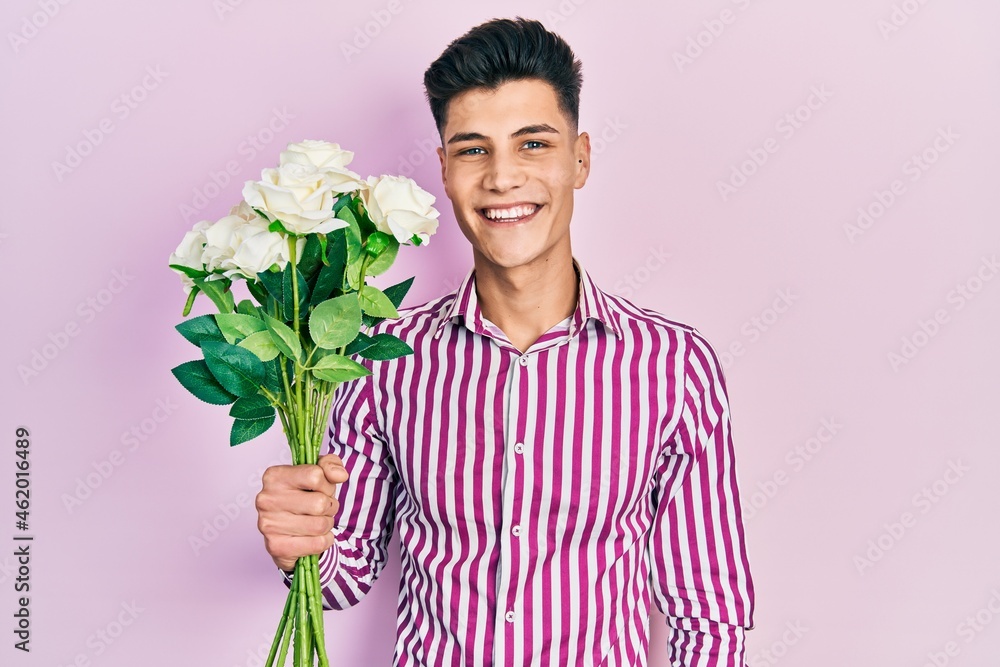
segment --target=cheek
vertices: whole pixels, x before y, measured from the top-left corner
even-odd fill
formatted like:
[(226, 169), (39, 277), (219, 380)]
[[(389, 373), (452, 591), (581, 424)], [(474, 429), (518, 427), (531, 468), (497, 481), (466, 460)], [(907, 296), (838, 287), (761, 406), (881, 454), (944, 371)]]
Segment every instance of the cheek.
[(471, 189), (470, 184), (470, 178), (468, 173), (460, 172), (456, 170), (449, 174), (449, 178), (445, 184), (445, 192), (453, 202), (457, 204), (462, 203), (466, 200)]

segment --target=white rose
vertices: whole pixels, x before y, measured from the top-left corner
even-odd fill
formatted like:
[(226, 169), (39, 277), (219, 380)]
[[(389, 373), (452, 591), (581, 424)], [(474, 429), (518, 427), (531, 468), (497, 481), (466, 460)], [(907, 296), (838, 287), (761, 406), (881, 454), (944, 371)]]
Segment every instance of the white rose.
[(353, 159), (355, 153), (343, 149), (336, 143), (314, 140), (306, 140), (301, 142), (288, 144), (286, 150), (280, 153), (280, 164), (295, 163), (315, 166), (319, 169), (330, 169), (343, 170)]
[[(332, 172), (317, 169), (313, 164), (306, 165), (292, 162), (282, 165), (275, 169), (263, 169), (261, 181), (246, 181), (243, 190), (244, 200), (251, 206), (260, 210), (272, 221), (279, 219), (289, 232), (300, 235), (314, 233), (323, 234), (348, 225), (334, 216), (332, 209), (341, 192), (346, 192), (360, 187), (362, 182), (351, 176), (336, 175)], [(345, 186), (346, 181), (353, 181), (351, 185)]]
[[(206, 271), (214, 273), (223, 270), (227, 261), (231, 260), (241, 240), (241, 229), (249, 224), (244, 218), (238, 215), (227, 215), (205, 229), (206, 242), (202, 256), (202, 261)], [(267, 223), (264, 221), (265, 229)]]
[[(203, 251), (206, 241), (205, 230), (212, 224), (207, 220), (202, 220), (194, 225), (192, 229), (186, 233), (175, 250), (170, 256), (168, 264), (185, 266), (197, 270), (204, 270), (204, 266), (202, 261)], [(180, 275), (185, 292), (190, 292), (194, 285), (193, 280), (186, 274), (176, 269), (172, 269)]]
[(310, 165), (327, 174), (332, 184), (333, 190), (340, 193), (352, 192), (364, 186), (360, 175), (345, 167), (353, 160), (354, 153), (341, 148), (339, 144), (315, 140), (305, 140), (305, 141), (288, 145), (285, 151), (280, 154), (279, 165), (292, 164)]
[[(225, 262), (227, 269), (224, 273), (230, 278), (239, 275), (256, 281), (256, 274), (265, 271), (275, 264), (283, 271), (289, 260), (288, 237), (282, 233), (266, 231), (266, 221), (262, 221), (264, 226), (250, 224), (243, 230), (241, 241), (231, 260)], [(300, 258), (307, 240), (304, 237), (296, 238), (296, 256)]]
[(412, 179), (402, 176), (383, 175), (378, 177), (370, 176), (366, 181), (367, 187), (360, 192), (366, 210), (379, 231), (392, 235), (401, 243), (408, 243), (415, 234), (425, 246), (429, 241), (429, 236), (436, 232), (439, 213), (432, 205), (436, 199), (433, 195), (419, 187)]

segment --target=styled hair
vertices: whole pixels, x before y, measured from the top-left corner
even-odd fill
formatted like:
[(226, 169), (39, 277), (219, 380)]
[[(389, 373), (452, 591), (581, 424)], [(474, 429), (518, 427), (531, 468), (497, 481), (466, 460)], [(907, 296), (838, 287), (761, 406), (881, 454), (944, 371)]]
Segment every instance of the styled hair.
[(451, 42), (441, 55), (429, 66), (424, 75), (425, 93), (441, 138), (447, 119), (448, 104), (453, 98), (470, 89), (483, 88), (494, 91), (506, 82), (527, 79), (539, 79), (552, 86), (558, 98), (560, 110), (566, 115), (574, 132), (578, 130), (580, 93), (582, 85), (582, 65), (564, 39), (546, 29), (541, 22), (518, 16), (514, 19), (494, 19), (472, 28), (465, 34)]

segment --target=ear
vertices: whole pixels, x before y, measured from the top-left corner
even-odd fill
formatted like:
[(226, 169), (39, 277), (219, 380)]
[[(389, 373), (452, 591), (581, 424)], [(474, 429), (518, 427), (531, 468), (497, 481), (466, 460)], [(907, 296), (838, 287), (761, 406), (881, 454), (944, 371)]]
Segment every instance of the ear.
[(577, 189), (582, 188), (586, 182), (590, 171), (591, 149), (589, 134), (587, 132), (583, 132), (578, 135), (576, 142), (574, 152), (577, 162), (575, 171), (574, 188)]
[(442, 184), (447, 187), (446, 160), (446, 155), (442, 147), (438, 146), (436, 149), (440, 161), (441, 167), (441, 174)]

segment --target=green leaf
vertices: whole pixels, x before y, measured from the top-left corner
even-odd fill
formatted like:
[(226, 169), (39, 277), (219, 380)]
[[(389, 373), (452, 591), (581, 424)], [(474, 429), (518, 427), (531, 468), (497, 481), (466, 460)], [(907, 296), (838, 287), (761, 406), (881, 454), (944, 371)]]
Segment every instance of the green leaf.
[(226, 390), (216, 379), (209, 369), (205, 360), (198, 360), (186, 362), (172, 369), (172, 373), (183, 386), (197, 398), (207, 403), (218, 405), (232, 403), (237, 397)]
[(368, 347), (374, 344), (374, 339), (363, 332), (359, 332), (356, 338), (345, 348), (344, 353), (345, 356), (349, 356), (355, 354)]
[(182, 316), (187, 317), (189, 314), (193, 305), (195, 299), (200, 290), (196, 285), (191, 287), (182, 312)]
[[(257, 274), (258, 279), (270, 296), (281, 306), (283, 303), (283, 273), (280, 271), (273, 271), (267, 270)], [(264, 305), (263, 300), (260, 304)]]
[(304, 319), (308, 306), (309, 300), (307, 283), (302, 273), (297, 270), (291, 262), (288, 262), (283, 272), (282, 287), (283, 300), (281, 301), (285, 320), (293, 320), (295, 315), (294, 312), (294, 301), (295, 293), (293, 289), (293, 272), (298, 286), (299, 310), (299, 319)]
[(393, 303), (394, 307), (399, 308), (402, 301), (413, 282), (413, 277), (412, 277), (387, 288), (383, 292), (389, 299)]
[(244, 348), (222, 342), (208, 341), (201, 346), (205, 356), (205, 360), (211, 373), (227, 391), (238, 396), (250, 396), (257, 393), (265, 378), (266, 370), (262, 361), (252, 352)]
[(268, 226), (268, 230), (271, 232), (277, 232), (285, 234), (290, 236), (291, 234), (285, 227), (282, 221), (278, 219), (274, 219)]
[(248, 420), (244, 419), (236, 419), (233, 424), (230, 437), (230, 446), (234, 446), (258, 437), (269, 429), (273, 424), (275, 420), (275, 416), (273, 413), (269, 418)]
[(350, 193), (344, 193), (339, 196), (332, 209), (336, 216), (340, 211), (340, 210), (346, 206), (350, 206), (352, 202), (353, 198)]
[(324, 266), (319, 272), (310, 297), (310, 305), (314, 306), (329, 298), (335, 291), (340, 289), (343, 283), (344, 275), (344, 268), (342, 264), (338, 266)]
[(193, 279), (205, 277), (210, 274), (206, 271), (192, 268), (187, 266), (175, 264), (168, 264), (169, 268), (177, 270), (183, 273)]
[(260, 319), (249, 315), (232, 313), (233, 314), (219, 314), (215, 316), (216, 321), (220, 330), (228, 343), (232, 344), (236, 344), (237, 340), (245, 338), (254, 333), (266, 331), (266, 324)]
[(373, 374), (367, 368), (352, 359), (336, 354), (331, 354), (321, 358), (311, 370), (315, 377), (330, 382), (344, 382)]
[(373, 360), (388, 360), (404, 356), (409, 354), (413, 354), (413, 350), (408, 344), (397, 337), (386, 333), (381, 333), (373, 337), (373, 344), (362, 349), (359, 353), (362, 357)]
[(320, 249), (320, 260), (323, 265), (329, 265), (327, 258), (327, 254), (328, 234), (317, 234), (316, 237), (319, 241)]
[(302, 356), (302, 352), (301, 343), (297, 334), (292, 329), (282, 322), (270, 316), (265, 314), (264, 319), (272, 339), (277, 348), (287, 357), (294, 360), (301, 360)]
[(237, 344), (238, 346), (249, 350), (264, 362), (270, 361), (280, 354), (280, 350), (272, 339), (270, 331), (259, 331), (248, 336)]
[(310, 234), (306, 236), (306, 242), (300, 257), (298, 258), (297, 267), (298, 271), (302, 274), (306, 281), (310, 282), (316, 272), (323, 264), (322, 260), (325, 250), (326, 235), (322, 234)]
[(343, 285), (347, 243), (345, 230), (341, 228), (327, 235), (328, 240), (327, 249), (327, 265), (323, 266), (318, 273), (310, 297), (310, 305), (314, 306), (329, 298), (335, 291), (340, 289)]
[(220, 341), (224, 340), (224, 336), (214, 319), (214, 315), (208, 315), (202, 315), (180, 323), (175, 328), (184, 338), (195, 345), (200, 346), (203, 341), (210, 340)]
[(357, 220), (350, 208), (345, 206), (337, 212), (337, 217), (349, 223), (344, 229), (346, 244), (346, 264), (349, 265), (361, 255), (362, 245), (362, 238), (360, 229)]
[(325, 349), (335, 349), (348, 344), (356, 337), (360, 330), (361, 324), (361, 309), (357, 297), (353, 294), (347, 294), (322, 302), (314, 308), (309, 319), (309, 330), (311, 338), (316, 345)]
[(348, 286), (351, 290), (358, 291), (361, 286), (361, 272), (365, 262), (367, 259), (365, 255), (359, 255), (355, 260), (348, 265), (345, 271), (345, 276)]
[[(413, 276), (399, 283), (384, 289), (383, 292), (393, 304), (395, 308), (399, 308), (402, 301), (413, 282)], [(371, 327), (386, 318), (363, 315), (363, 322), (364, 326)]]
[(232, 292), (228, 289), (231, 284), (230, 279), (224, 278), (215, 280), (199, 279), (195, 279), (193, 283), (213, 301), (221, 313), (232, 313), (235, 308), (235, 301)]
[(366, 237), (378, 231), (376, 226), (367, 213), (360, 199), (358, 199), (355, 207), (354, 213), (363, 236)]
[(283, 384), (281, 376), (281, 363), (288, 363), (283, 356), (276, 356), (275, 358), (265, 363), (266, 372), (265, 381), (263, 386), (274, 393), (279, 394), (283, 391)]
[[(382, 234), (388, 238), (386, 248), (370, 263), (366, 270), (366, 276), (374, 277), (380, 275), (390, 268), (394, 262), (398, 253), (399, 247), (399, 243), (393, 236)], [(369, 237), (369, 243), (371, 243), (371, 237)]]
[(239, 398), (232, 406), (229, 415), (237, 419), (246, 420), (267, 419), (275, 414), (275, 409), (264, 395), (256, 395)]
[(388, 318), (399, 318), (396, 308), (387, 296), (382, 291), (375, 287), (370, 285), (365, 285), (361, 287), (359, 294), (359, 299), (362, 310), (367, 314), (375, 317)]
[[(237, 313), (261, 319), (260, 312), (253, 302), (248, 299), (242, 299), (237, 305), (236, 309)], [(251, 284), (249, 280), (247, 285)]]
[(267, 294), (268, 294), (266, 288), (259, 282), (251, 280), (247, 280), (246, 283), (247, 289), (257, 302), (262, 306), (266, 306)]

